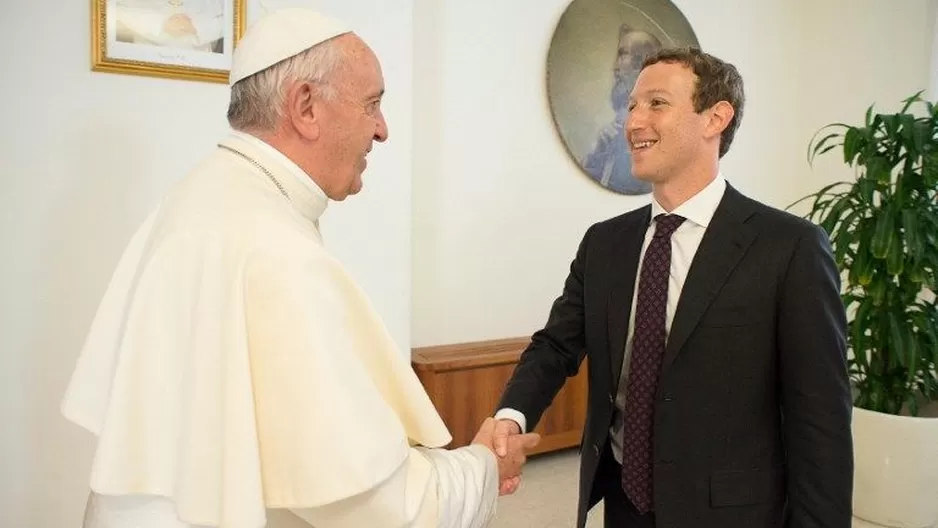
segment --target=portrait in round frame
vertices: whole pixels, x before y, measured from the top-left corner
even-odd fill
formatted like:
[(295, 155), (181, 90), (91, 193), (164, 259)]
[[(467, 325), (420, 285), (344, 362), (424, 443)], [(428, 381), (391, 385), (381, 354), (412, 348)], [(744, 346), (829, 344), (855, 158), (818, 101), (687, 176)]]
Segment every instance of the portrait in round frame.
[(651, 184), (635, 179), (631, 173), (631, 157), (623, 130), (628, 115), (627, 102), (645, 56), (662, 48), (688, 46), (700, 47), (690, 23), (670, 0), (573, 0), (561, 16), (552, 38), (547, 59), (547, 94), (555, 127), (568, 152), (584, 174), (607, 190), (626, 195), (642, 195), (651, 192)]

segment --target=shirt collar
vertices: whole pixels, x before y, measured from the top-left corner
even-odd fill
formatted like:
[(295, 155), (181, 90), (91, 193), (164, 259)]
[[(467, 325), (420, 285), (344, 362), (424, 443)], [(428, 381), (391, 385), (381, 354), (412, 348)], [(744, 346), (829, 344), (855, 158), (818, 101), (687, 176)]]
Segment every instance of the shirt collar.
[[(709, 224), (724, 194), (727, 185), (723, 175), (719, 172), (715, 179), (695, 195), (669, 213), (679, 215), (705, 229)], [(661, 214), (669, 214), (657, 201), (653, 196), (651, 204), (652, 219)]]
[(246, 155), (271, 172), (287, 193), (291, 204), (305, 217), (315, 223), (324, 212), (329, 202), (327, 195), (299, 166), (282, 153), (264, 141), (250, 134), (238, 131), (232, 131), (228, 138), (220, 142), (224, 145)]

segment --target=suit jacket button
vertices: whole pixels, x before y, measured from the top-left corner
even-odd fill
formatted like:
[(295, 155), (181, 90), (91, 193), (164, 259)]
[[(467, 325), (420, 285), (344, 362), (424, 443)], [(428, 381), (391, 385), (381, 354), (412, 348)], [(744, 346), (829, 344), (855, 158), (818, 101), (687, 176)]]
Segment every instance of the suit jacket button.
[(608, 395), (608, 399), (610, 404), (615, 404), (615, 396), (613, 393), (609, 393)]
[(600, 453), (600, 448), (599, 444), (594, 444), (593, 447), (594, 453), (598, 456)]
[(673, 397), (672, 394), (668, 393), (665, 393), (663, 397), (663, 400), (666, 402), (671, 402), (673, 401)]

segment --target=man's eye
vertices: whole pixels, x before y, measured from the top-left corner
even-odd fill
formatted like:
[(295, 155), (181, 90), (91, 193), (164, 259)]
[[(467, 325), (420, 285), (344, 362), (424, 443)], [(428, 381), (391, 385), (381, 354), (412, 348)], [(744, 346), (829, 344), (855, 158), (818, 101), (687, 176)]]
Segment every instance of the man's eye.
[(665, 101), (659, 99), (655, 99), (651, 101), (651, 106), (660, 106), (665, 104)]

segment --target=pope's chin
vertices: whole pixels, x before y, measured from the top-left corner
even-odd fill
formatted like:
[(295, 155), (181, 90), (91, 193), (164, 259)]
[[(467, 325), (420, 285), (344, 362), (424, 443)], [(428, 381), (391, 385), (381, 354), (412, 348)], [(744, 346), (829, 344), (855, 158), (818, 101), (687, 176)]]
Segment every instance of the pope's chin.
[(348, 190), (346, 197), (358, 194), (363, 188), (363, 181), (361, 175), (358, 175), (353, 181)]
[(335, 195), (328, 197), (334, 201), (343, 201), (350, 196), (357, 194), (362, 190), (363, 186), (362, 171), (356, 171), (351, 180), (345, 180), (349, 183), (343, 188), (339, 189), (341, 193), (336, 192)]

